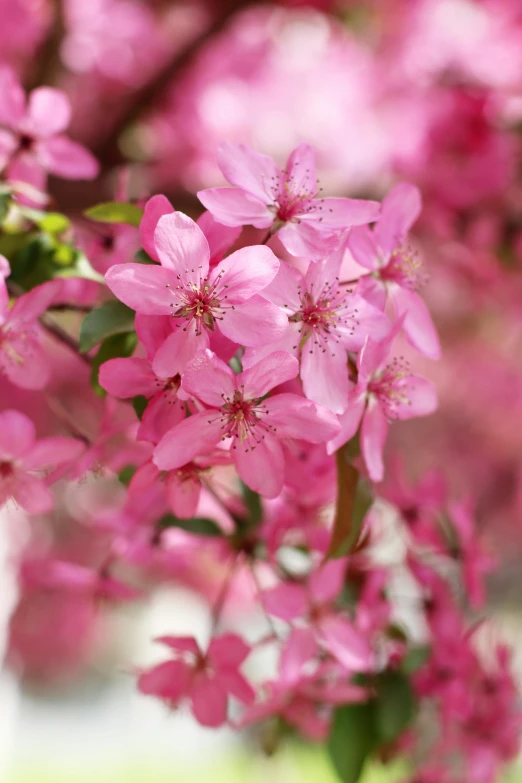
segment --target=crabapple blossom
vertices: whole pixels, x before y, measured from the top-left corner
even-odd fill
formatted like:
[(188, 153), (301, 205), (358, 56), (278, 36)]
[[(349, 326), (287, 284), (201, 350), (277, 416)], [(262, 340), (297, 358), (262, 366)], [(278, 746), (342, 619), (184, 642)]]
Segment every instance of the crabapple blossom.
[[(221, 261), (224, 254), (234, 243), (238, 238), (241, 231), (241, 227), (229, 227), (221, 224), (214, 219), (210, 212), (203, 212), (196, 222), (205, 236), (209, 245), (210, 257), (210, 267)], [(162, 195), (157, 195), (149, 198), (144, 207), (144, 213), (140, 225), (140, 237), (143, 248), (153, 260), (160, 262), (154, 242), (154, 234), (160, 218), (164, 215), (171, 214), (176, 211), (168, 199)]]
[(339, 417), (342, 432), (330, 442), (329, 449), (333, 452), (353, 437), (361, 424), (361, 449), (370, 477), (374, 481), (382, 481), (384, 474), (382, 453), (386, 440), (390, 420), (398, 419), (402, 420), (430, 414), (437, 408), (437, 399), (435, 387), (431, 382), (410, 372), (407, 364), (402, 360), (394, 359), (387, 363), (393, 340), (401, 323), (400, 321), (390, 335), (379, 343), (367, 338), (357, 360), (357, 384), (351, 388), (347, 410)]
[(276, 497), (283, 487), (285, 462), (281, 439), (298, 438), (317, 443), (326, 441), (337, 432), (339, 426), (334, 415), (330, 411), (295, 394), (287, 393), (275, 394), (264, 400), (270, 390), (297, 375), (298, 369), (297, 359), (282, 351), (275, 352), (236, 376), (226, 364), (210, 351), (200, 351), (191, 363), (185, 367), (182, 380), (183, 390), (206, 405), (208, 409), (189, 417), (169, 431), (162, 439), (154, 451), (154, 463), (162, 470), (172, 470), (182, 467), (196, 457), (209, 452), (220, 442), (230, 439), (231, 455), (239, 475), (250, 488), (266, 497)]
[(30, 418), (16, 410), (8, 409), (0, 412), (0, 506), (11, 498), (26, 511), (33, 514), (49, 511), (53, 506), (53, 496), (48, 487), (51, 476), (47, 479), (53, 468), (79, 458), (84, 449), (84, 445), (81, 441), (66, 437), (54, 436), (37, 440), (34, 425)]
[(307, 617), (309, 624), (308, 634), (317, 637), (324, 649), (331, 653), (349, 672), (368, 671), (374, 664), (372, 650), (364, 636), (349, 620), (338, 613), (333, 605), (343, 586), (346, 563), (342, 560), (330, 562), (312, 572), (305, 585), (283, 583), (265, 592), (263, 599), (266, 609), (272, 614), (288, 622), (303, 617)]
[(53, 280), (36, 287), (16, 299), (10, 308), (9, 303), (9, 293), (4, 279), (0, 277), (0, 370), (14, 385), (28, 389), (40, 389), (46, 386), (50, 378), (51, 370), (42, 341), (42, 330), (37, 320), (56, 299), (62, 284), (60, 280)]
[(118, 298), (137, 312), (146, 315), (170, 315), (176, 327), (157, 354), (155, 361), (157, 372), (172, 376), (180, 372), (198, 351), (208, 347), (210, 333), (217, 329), (227, 339), (245, 345), (264, 344), (280, 337), (287, 325), (287, 318), (280, 310), (259, 295), (275, 276), (280, 265), (272, 251), (265, 247), (248, 247), (237, 251), (222, 261), (209, 273), (210, 252), (208, 243), (200, 228), (183, 213), (177, 212), (159, 218), (154, 235), (155, 248), (162, 265), (120, 264), (110, 269), (106, 275), (108, 285)]
[(46, 172), (69, 179), (91, 179), (97, 176), (98, 164), (93, 155), (83, 146), (71, 140), (63, 133), (70, 123), (71, 109), (69, 100), (64, 92), (55, 88), (41, 87), (30, 93), (27, 100), (22, 87), (13, 71), (5, 67), (0, 70), (0, 125), (5, 127), (0, 130), (0, 169), (7, 166), (6, 174), (9, 180), (19, 180), (27, 182), (41, 190), (45, 190)]
[(276, 229), (283, 245), (291, 254), (313, 260), (321, 259), (327, 250), (333, 250), (338, 243), (338, 235), (343, 229), (372, 222), (378, 217), (380, 208), (378, 202), (344, 198), (323, 198), (319, 196), (319, 188), (316, 178), (315, 152), (308, 144), (300, 144), (291, 154), (283, 171), (270, 158), (244, 145), (225, 142), (219, 146), (218, 162), (224, 177), (235, 187), (214, 188), (198, 192), (199, 199), (218, 221), (230, 227), (251, 224), (256, 227)]
[(405, 244), (408, 232), (421, 211), (421, 197), (417, 188), (406, 183), (400, 183), (393, 188), (383, 201), (380, 215), (373, 230), (364, 226), (356, 227), (348, 234), (348, 246), (356, 261), (372, 272), (360, 279), (358, 288), (361, 294), (376, 306), (384, 309), (388, 293), (393, 303), (397, 318), (402, 318), (404, 331), (413, 345), (420, 351), (431, 358), (436, 359), (440, 358), (440, 346), (437, 333), (425, 303), (416, 291), (420, 276), (417, 253)]
[(289, 324), (284, 334), (278, 342), (264, 347), (247, 349), (243, 364), (247, 367), (263, 356), (277, 349), (287, 350), (300, 359), (300, 371), (305, 397), (326, 406), (336, 413), (343, 413), (348, 405), (349, 372), (347, 351), (357, 351), (361, 349), (367, 336), (377, 341), (385, 337), (391, 329), (390, 321), (382, 312), (350, 289), (340, 283), (339, 277), (341, 260), (337, 254), (315, 264), (310, 264), (305, 276), (288, 264), (282, 264), (273, 282), (262, 293), (267, 299), (280, 307), (288, 316)]
[[(241, 717), (240, 726), (246, 726), (277, 715), (298, 729), (304, 736), (316, 741), (324, 739), (329, 729), (329, 717), (322, 707), (328, 705), (366, 701), (369, 695), (366, 689), (346, 681), (346, 672), (341, 668), (333, 669), (330, 663), (317, 664), (318, 648), (314, 638), (306, 630), (293, 629), (285, 642), (280, 657), (278, 679), (264, 683), (267, 695), (265, 699), (247, 708)], [(310, 664), (314, 660), (316, 665), (310, 670)]]
[(229, 698), (233, 697), (246, 704), (252, 702), (256, 694), (239, 670), (250, 651), (248, 645), (236, 634), (228, 633), (213, 637), (206, 652), (203, 652), (193, 637), (177, 637), (169, 636), (161, 637), (156, 640), (170, 648), (173, 658), (141, 673), (138, 679), (138, 687), (142, 693), (157, 696), (173, 708), (185, 699), (189, 701), (193, 715), (202, 726), (217, 727), (223, 725), (227, 720)]

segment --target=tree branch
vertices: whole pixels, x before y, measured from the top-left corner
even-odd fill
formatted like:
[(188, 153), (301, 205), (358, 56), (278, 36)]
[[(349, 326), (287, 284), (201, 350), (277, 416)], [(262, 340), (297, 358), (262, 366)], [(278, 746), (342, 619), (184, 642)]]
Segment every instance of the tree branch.
[(166, 90), (176, 77), (180, 75), (193, 61), (205, 44), (221, 32), (234, 15), (239, 11), (255, 4), (258, 0), (229, 0), (219, 3), (220, 13), (198, 36), (187, 44), (181, 51), (177, 52), (172, 60), (162, 69), (158, 72), (152, 83), (148, 83), (133, 93), (131, 102), (119, 117), (110, 137), (101, 142), (93, 151), (103, 167), (113, 166), (122, 162), (123, 158), (118, 147), (118, 140), (123, 130), (156, 105), (164, 95)]

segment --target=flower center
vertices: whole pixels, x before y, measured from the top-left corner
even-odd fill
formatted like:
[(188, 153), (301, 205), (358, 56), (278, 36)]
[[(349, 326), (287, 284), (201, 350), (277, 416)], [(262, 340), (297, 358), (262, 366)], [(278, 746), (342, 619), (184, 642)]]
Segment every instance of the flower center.
[(394, 250), (388, 264), (379, 271), (379, 275), (383, 281), (395, 282), (402, 286), (411, 290), (416, 291), (426, 282), (426, 276), (422, 269), (422, 263), (416, 251), (406, 246), (400, 246)]
[[(241, 444), (248, 440), (252, 451), (256, 444), (260, 444), (265, 437), (264, 430), (275, 432), (276, 429), (261, 418), (266, 411), (266, 406), (262, 404), (261, 399), (245, 399), (242, 390), (236, 390), (231, 398), (223, 395), (224, 403), (218, 412), (223, 432), (222, 439), (237, 438)], [(236, 443), (231, 448), (236, 449)], [(253, 439), (255, 443), (251, 444)]]
[(368, 385), (368, 391), (378, 397), (383, 407), (388, 418), (393, 419), (397, 417), (397, 406), (410, 403), (407, 391), (406, 379), (411, 375), (408, 363), (402, 358), (394, 359), (390, 364), (386, 366), (381, 375), (374, 378)]
[(292, 321), (302, 323), (300, 333), (303, 339), (310, 342), (309, 348), (310, 352), (316, 347), (325, 350), (326, 345), (329, 341), (340, 342), (340, 331), (353, 333), (358, 323), (357, 318), (357, 309), (352, 306), (350, 302), (349, 291), (338, 290), (339, 281), (337, 279), (331, 283), (327, 281), (319, 292), (314, 292), (314, 283), (310, 283), (310, 290), (300, 291), (301, 309), (288, 319)]
[[(188, 324), (194, 320), (196, 325), (196, 335), (200, 335), (204, 329), (214, 330), (216, 320), (222, 320), (224, 311), (227, 307), (234, 309), (233, 305), (226, 305), (227, 296), (225, 292), (229, 285), (221, 283), (222, 272), (211, 284), (207, 279), (199, 283), (183, 283), (179, 277), (181, 283), (174, 288), (169, 285), (165, 286), (171, 290), (178, 302), (172, 302), (170, 306), (173, 310), (172, 317), (176, 319), (184, 320), (188, 323), (183, 327), (185, 331)], [(183, 326), (180, 322), (176, 326)]]
[(0, 479), (6, 480), (11, 477), (14, 473), (14, 467), (11, 461), (0, 461)]
[(22, 134), (19, 139), (19, 151), (30, 151), (33, 146), (35, 141), (33, 137), (28, 134)]

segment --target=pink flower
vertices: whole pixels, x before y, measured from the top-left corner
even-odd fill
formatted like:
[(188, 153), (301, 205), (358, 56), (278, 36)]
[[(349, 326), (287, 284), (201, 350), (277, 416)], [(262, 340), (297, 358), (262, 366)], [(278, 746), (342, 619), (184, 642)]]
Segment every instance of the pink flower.
[(78, 458), (85, 448), (80, 441), (65, 437), (47, 437), (37, 441), (33, 422), (26, 416), (18, 411), (9, 409), (0, 412), (0, 506), (11, 498), (29, 513), (43, 513), (53, 508), (53, 496), (48, 488), (45, 476), (54, 467)]
[(98, 600), (134, 600), (141, 595), (138, 591), (126, 584), (109, 576), (103, 569), (99, 571), (77, 563), (53, 559), (46, 559), (29, 561), (24, 563), (22, 573), (24, 584), (30, 587), (36, 587), (51, 590), (64, 591)]
[[(238, 227), (228, 227), (217, 222), (209, 212), (204, 212), (198, 219), (197, 224), (205, 236), (209, 245), (211, 267), (222, 260), (224, 253), (234, 244), (242, 230)], [(159, 259), (154, 242), (154, 235), (160, 216), (174, 213), (175, 209), (167, 198), (160, 194), (150, 198), (145, 205), (143, 217), (140, 224), (140, 235), (142, 247), (152, 259), (159, 262)]]
[(140, 395), (145, 396), (149, 401), (143, 415), (137, 434), (137, 439), (157, 443), (165, 433), (185, 417), (185, 404), (177, 398), (181, 382), (180, 376), (162, 377), (156, 375), (149, 358), (113, 358), (100, 366), (99, 383), (104, 389), (117, 398), (128, 399)]
[(199, 199), (218, 221), (228, 226), (239, 226), (251, 224), (258, 228), (280, 228), (279, 237), (284, 246), (291, 254), (315, 260), (323, 257), (336, 246), (339, 232), (350, 227), (368, 223), (375, 220), (379, 214), (380, 206), (377, 202), (344, 198), (318, 198), (318, 187), (315, 170), (315, 152), (309, 145), (302, 143), (291, 154), (284, 170), (280, 170), (270, 158), (255, 151), (246, 146), (223, 142), (218, 149), (218, 164), (227, 181), (236, 187), (214, 188), (198, 192)]
[(208, 347), (211, 332), (217, 330), (228, 339), (243, 345), (259, 345), (274, 341), (280, 337), (286, 327), (287, 317), (276, 307), (258, 295), (273, 279), (279, 267), (279, 261), (267, 247), (250, 247), (239, 250), (222, 261), (209, 273), (210, 252), (208, 243), (200, 228), (182, 212), (161, 216), (154, 234), (155, 248), (162, 265), (120, 264), (110, 269), (106, 275), (107, 283), (115, 295), (128, 306), (145, 315), (171, 315), (176, 328), (156, 355), (155, 370), (164, 376), (172, 376), (180, 372), (197, 351)]
[(228, 701), (231, 696), (246, 704), (251, 703), (255, 696), (253, 689), (238, 669), (250, 653), (248, 645), (238, 636), (232, 633), (227, 633), (213, 638), (209, 645), (207, 652), (203, 653), (193, 637), (162, 637), (156, 640), (170, 647), (174, 657), (140, 674), (138, 681), (139, 690), (145, 694), (157, 696), (165, 701), (173, 708), (185, 699), (189, 700), (194, 717), (201, 725), (209, 727), (219, 727), (227, 721)]
[(381, 214), (372, 232), (368, 227), (355, 227), (348, 236), (348, 246), (356, 261), (366, 268), (371, 270), (371, 274), (361, 278), (359, 285), (360, 293), (376, 306), (384, 309), (388, 292), (394, 304), (397, 318), (403, 317), (403, 328), (411, 343), (420, 351), (431, 358), (438, 359), (440, 355), (440, 346), (438, 336), (427, 307), (415, 290), (419, 284), (419, 262), (414, 251), (405, 244), (407, 233), (421, 211), (421, 197), (417, 188), (405, 182), (395, 186), (383, 201)]
[(170, 471), (160, 471), (151, 460), (138, 468), (129, 485), (129, 498), (137, 497), (139, 498), (151, 488), (157, 486), (162, 487), (168, 504), (175, 515), (180, 518), (190, 518), (196, 514), (201, 494), (204, 479), (213, 465), (230, 463), (230, 458), (227, 452), (216, 450), (216, 452), (205, 457), (198, 457), (180, 468)]
[(37, 321), (55, 299), (62, 284), (62, 280), (53, 280), (36, 287), (16, 300), (11, 308), (9, 308), (9, 296), (4, 278), (0, 277), (0, 371), (4, 373), (14, 385), (28, 389), (41, 389), (47, 385), (50, 375), (50, 367), (41, 344), (41, 329)]
[(308, 634), (317, 638), (323, 647), (350, 672), (368, 671), (373, 666), (373, 655), (368, 642), (349, 620), (338, 613), (334, 606), (334, 602), (343, 588), (346, 566), (346, 562), (342, 559), (329, 562), (313, 571), (305, 584), (282, 583), (264, 593), (264, 605), (268, 612), (288, 622), (305, 617), (309, 623)]
[(320, 262), (310, 265), (305, 276), (288, 264), (282, 264), (273, 282), (262, 293), (268, 300), (282, 308), (289, 318), (289, 324), (283, 336), (278, 342), (260, 349), (246, 349), (243, 364), (247, 367), (260, 358), (278, 349), (286, 350), (300, 359), (300, 371), (305, 397), (331, 409), (336, 413), (341, 413), (347, 408), (349, 391), (349, 378), (347, 350), (354, 351), (360, 350), (368, 336), (375, 340), (383, 338), (391, 329), (390, 321), (382, 312), (339, 282), (339, 275), (341, 259), (337, 253)]
[(342, 432), (327, 446), (331, 454), (355, 435), (362, 420), (361, 435), (361, 449), (370, 477), (374, 481), (382, 481), (384, 472), (382, 453), (386, 439), (390, 420), (398, 419), (402, 420), (430, 414), (437, 408), (437, 397), (435, 387), (430, 381), (410, 373), (407, 365), (404, 361), (395, 359), (390, 363), (386, 364), (393, 340), (401, 324), (401, 320), (386, 339), (377, 343), (368, 338), (357, 359), (358, 378), (357, 383), (351, 390), (347, 409), (339, 418)]
[(456, 547), (457, 551), (457, 556), (461, 563), (466, 594), (472, 608), (477, 609), (483, 606), (485, 601), (485, 593), (484, 576), (493, 570), (496, 560), (484, 550), (481, 544), (479, 534), (475, 524), (469, 503), (450, 503), (448, 512), (457, 537)]
[(337, 671), (327, 664), (318, 665), (317, 655), (319, 651), (315, 638), (306, 630), (293, 628), (281, 652), (278, 679), (264, 683), (267, 696), (264, 700), (247, 708), (240, 721), (241, 727), (246, 726), (274, 716), (280, 716), (291, 725), (295, 726), (305, 737), (317, 741), (324, 739), (329, 726), (328, 715), (324, 709), (324, 705), (350, 703), (367, 700), (368, 694), (365, 689), (346, 681), (346, 672), (338, 666)]
[(45, 189), (45, 172), (69, 179), (91, 179), (97, 176), (99, 167), (97, 161), (89, 151), (63, 134), (71, 120), (71, 107), (66, 94), (60, 90), (48, 87), (41, 87), (31, 92), (27, 101), (23, 89), (14, 73), (8, 67), (0, 70), (0, 125), (5, 126), (5, 130), (0, 130), (0, 169), (7, 165), (7, 179), (26, 181), (42, 190)]
[(249, 487), (267, 497), (275, 497), (281, 492), (284, 482), (285, 460), (280, 439), (297, 438), (313, 443), (323, 442), (336, 433), (338, 425), (335, 416), (328, 410), (294, 394), (278, 394), (263, 400), (271, 389), (295, 376), (298, 370), (298, 364), (295, 358), (282, 351), (273, 353), (249, 369), (235, 376), (230, 367), (208, 350), (199, 353), (185, 369), (182, 380), (182, 389), (209, 407), (205, 411), (191, 416), (169, 431), (156, 447), (153, 460), (161, 470), (171, 470), (182, 467), (199, 455), (207, 453), (221, 441), (230, 440), (231, 455), (239, 475)]

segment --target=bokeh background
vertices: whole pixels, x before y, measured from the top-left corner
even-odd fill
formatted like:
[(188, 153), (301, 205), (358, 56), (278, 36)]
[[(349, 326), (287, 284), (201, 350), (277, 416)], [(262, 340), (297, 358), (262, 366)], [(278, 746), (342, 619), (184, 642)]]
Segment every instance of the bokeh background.
[[(246, 143), (284, 163), (290, 150), (303, 140), (317, 147), (321, 185), (331, 194), (381, 198), (394, 183), (406, 179), (421, 188), (425, 207), (412, 239), (423, 261), (423, 293), (440, 331), (444, 356), (438, 364), (410, 356), (416, 367), (437, 383), (442, 403), (436, 416), (398, 426), (389, 451), (400, 450), (413, 474), (436, 467), (453, 491), (472, 502), (484, 544), (497, 556), (498, 566), (489, 583), (488, 611), (496, 618), (496, 633), (520, 642), (522, 524), (522, 5), (519, 0), (336, 0), (268, 3), (223, 0), (0, 0), (0, 63), (14, 66), (27, 88), (46, 83), (66, 89), (74, 108), (71, 135), (88, 146), (101, 161), (101, 176), (91, 183), (51, 181), (50, 191), (57, 207), (74, 219), (86, 253), (102, 274), (116, 249), (100, 247), (82, 220), (82, 210), (124, 188), (132, 199), (163, 191), (176, 207), (195, 217), (202, 212), (195, 191), (223, 183), (216, 162), (216, 147), (222, 139)], [(81, 600), (18, 590), (10, 564), (14, 553), (28, 544), (23, 520), (2, 511), (12, 541), (0, 555), (4, 563), (0, 599), (0, 647), (5, 646), (8, 661), (0, 685), (0, 779), (13, 783), (153, 782), (237, 781), (332, 781), (326, 760), (306, 747), (293, 747), (272, 758), (264, 757), (253, 739), (198, 730), (184, 714), (173, 715), (133, 693), (131, 660), (143, 660), (143, 646), (156, 632), (204, 629), (208, 615), (200, 570), (190, 569), (146, 606), (113, 611), (81, 604)], [(92, 499), (90, 487), (79, 487), (60, 507), (54, 525), (68, 524), (67, 547), (83, 547), (82, 520)], [(139, 247), (136, 231), (128, 228), (115, 240), (122, 259)], [(259, 622), (239, 600), (236, 610), (245, 624)], [(368, 780), (392, 781), (392, 772), (375, 770)], [(1, 388), (0, 397), (4, 404), (12, 390)], [(18, 392), (18, 407), (32, 403)]]

